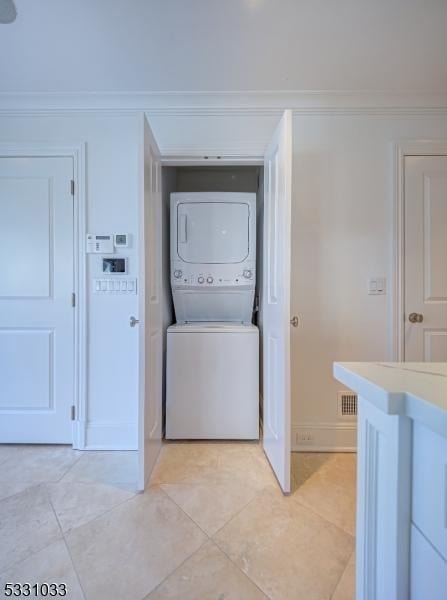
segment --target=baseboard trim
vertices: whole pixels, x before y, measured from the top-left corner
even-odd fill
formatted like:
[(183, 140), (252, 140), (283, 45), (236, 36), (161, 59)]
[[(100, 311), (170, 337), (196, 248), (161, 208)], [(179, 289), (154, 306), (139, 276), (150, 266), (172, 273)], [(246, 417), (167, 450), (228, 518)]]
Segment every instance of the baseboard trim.
[[(292, 425), (292, 451), (311, 452), (357, 452), (357, 430), (356, 421), (344, 423), (343, 422), (311, 423), (296, 423)], [(309, 439), (303, 439), (304, 436)]]
[(84, 450), (138, 450), (137, 437), (137, 426), (133, 423), (88, 422), (86, 422)]
[(299, 444), (295, 444), (292, 449), (292, 452), (321, 453), (357, 453), (357, 449), (351, 446), (346, 447), (342, 446), (310, 446)]

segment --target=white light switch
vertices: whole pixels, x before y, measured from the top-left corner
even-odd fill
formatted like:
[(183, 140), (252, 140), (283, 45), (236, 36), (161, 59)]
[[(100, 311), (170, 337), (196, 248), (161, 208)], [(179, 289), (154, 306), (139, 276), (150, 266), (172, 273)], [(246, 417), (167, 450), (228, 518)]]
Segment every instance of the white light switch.
[(115, 277), (117, 278), (101, 279), (93, 279), (93, 289), (96, 294), (105, 295), (137, 294), (137, 282), (136, 278), (127, 278)]
[(382, 295), (386, 294), (386, 278), (382, 277), (375, 278), (369, 278), (368, 293), (370, 295)]

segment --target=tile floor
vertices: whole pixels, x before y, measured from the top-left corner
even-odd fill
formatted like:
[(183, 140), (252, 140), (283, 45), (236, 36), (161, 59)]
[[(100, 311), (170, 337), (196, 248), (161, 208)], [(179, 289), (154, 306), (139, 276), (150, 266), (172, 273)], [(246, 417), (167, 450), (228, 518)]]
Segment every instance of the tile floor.
[(263, 599), (298, 600), (354, 600), (354, 582), (355, 455), (347, 454), (292, 454), (294, 490), (288, 498), (281, 495), (258, 443), (165, 443), (148, 490), (143, 494), (135, 493), (136, 454), (131, 452), (79, 452), (67, 447), (0, 446), (0, 598), (6, 582), (66, 582), (70, 591), (66, 598), (81, 600), (254, 600)]

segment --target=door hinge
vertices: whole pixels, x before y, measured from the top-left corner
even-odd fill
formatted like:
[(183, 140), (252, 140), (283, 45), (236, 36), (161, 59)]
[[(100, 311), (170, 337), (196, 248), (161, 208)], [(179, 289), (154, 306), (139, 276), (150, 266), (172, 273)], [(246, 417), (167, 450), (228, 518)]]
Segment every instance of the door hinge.
[(70, 184), (71, 188), (70, 186), (71, 195), (73, 195), (74, 197), (75, 191), (75, 181), (73, 180), (71, 180)]
[(74, 421), (76, 417), (76, 412), (75, 407), (73, 404), (71, 407), (71, 420)]
[(72, 307), (75, 307), (76, 305), (76, 294), (73, 292), (71, 295), (71, 303)]

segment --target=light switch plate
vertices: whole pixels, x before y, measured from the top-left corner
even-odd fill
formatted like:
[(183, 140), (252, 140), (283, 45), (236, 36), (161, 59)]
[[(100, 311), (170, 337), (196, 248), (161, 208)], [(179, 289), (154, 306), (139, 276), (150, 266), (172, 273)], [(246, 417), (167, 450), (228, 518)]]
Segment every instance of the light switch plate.
[(94, 279), (93, 290), (95, 294), (109, 295), (136, 294), (137, 292), (137, 282), (136, 278), (124, 278), (118, 275), (107, 278)]
[(386, 295), (386, 277), (375, 277), (369, 279), (368, 290), (368, 295)]

